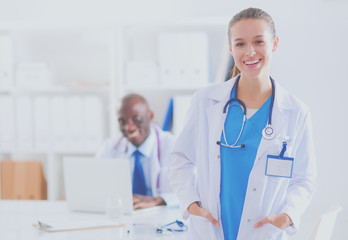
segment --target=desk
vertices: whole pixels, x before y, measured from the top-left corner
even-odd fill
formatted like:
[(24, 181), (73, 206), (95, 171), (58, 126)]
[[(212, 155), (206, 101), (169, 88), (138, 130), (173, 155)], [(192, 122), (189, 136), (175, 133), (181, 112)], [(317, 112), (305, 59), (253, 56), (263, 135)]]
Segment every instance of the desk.
[[(67, 239), (72, 240), (97, 240), (106, 240), (129, 239), (150, 240), (163, 239), (184, 240), (187, 233), (175, 233), (170, 236), (164, 236), (147, 229), (141, 232), (137, 231), (132, 235), (127, 234), (126, 228), (113, 228), (75, 231), (64, 232), (48, 233), (35, 228), (31, 225), (42, 219), (68, 220), (73, 221), (77, 220), (102, 219), (106, 218), (105, 214), (70, 212), (65, 201), (40, 201), (0, 200), (0, 239), (3, 240), (63, 240)], [(155, 210), (146, 212), (138, 213), (132, 216), (124, 216), (119, 221), (127, 225), (127, 229), (134, 223), (147, 223), (157, 225), (157, 224), (164, 225), (177, 219), (181, 219), (179, 209), (172, 209), (162, 208)]]

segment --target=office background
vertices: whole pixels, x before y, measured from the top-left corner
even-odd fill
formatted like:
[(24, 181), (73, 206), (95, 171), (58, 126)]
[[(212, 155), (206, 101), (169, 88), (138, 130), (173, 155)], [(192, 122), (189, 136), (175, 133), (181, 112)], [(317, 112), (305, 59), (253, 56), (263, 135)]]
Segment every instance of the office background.
[[(345, 104), (347, 103), (348, 71), (347, 62), (348, 48), (347, 44), (348, 34), (348, 1), (344, 0), (274, 1), (204, 1), (186, 0), (174, 1), (170, 0), (130, 1), (38, 1), (5, 1), (1, 0), (0, 5), (0, 21), (1, 29), (12, 28), (19, 48), (14, 56), (25, 62), (29, 60), (39, 62), (45, 59), (56, 63), (54, 70), (54, 83), (63, 85), (87, 83), (99, 84), (97, 93), (90, 90), (93, 86), (81, 91), (67, 93), (62, 90), (54, 90), (54, 95), (67, 96), (74, 105), (89, 100), (93, 107), (105, 103), (111, 103), (102, 109), (104, 118), (95, 120), (100, 124), (102, 135), (96, 136), (96, 140), (117, 133), (116, 124), (106, 113), (116, 107), (118, 97), (131, 89), (120, 86), (119, 63), (125, 60), (143, 60), (144, 56), (152, 56), (148, 49), (141, 49), (138, 37), (145, 33), (155, 33), (163, 31), (166, 26), (156, 26), (160, 22), (167, 22), (170, 30), (192, 29), (202, 31), (206, 26), (209, 30), (209, 39), (214, 39), (214, 25), (218, 30), (215, 37), (222, 38), (223, 21), (242, 9), (251, 6), (259, 7), (269, 12), (274, 19), (280, 42), (279, 47), (273, 58), (272, 74), (281, 84), (309, 105), (312, 115), (318, 167), (317, 191), (307, 213), (321, 214), (332, 204), (339, 204), (343, 206), (343, 211), (338, 217), (337, 228), (339, 232), (335, 231), (333, 239), (345, 239), (348, 235), (343, 224), (348, 222), (348, 192), (346, 186), (348, 182), (347, 142), (348, 130), (348, 115)], [(141, 93), (150, 98), (150, 102), (158, 113), (155, 120), (161, 125), (167, 102), (157, 100), (167, 96), (168, 92), (176, 94), (191, 94), (196, 88), (178, 89), (164, 88), (163, 91), (142, 89)], [(215, 38), (213, 50), (209, 52), (211, 59), (210, 79), (218, 74), (224, 49)], [(119, 48), (130, 37), (135, 50), (128, 50), (123, 59), (118, 58), (118, 53), (110, 56), (108, 52)], [(120, 25), (127, 26), (125, 37), (118, 39), (119, 34), (116, 29), (116, 44), (110, 44), (109, 29)], [(59, 164), (48, 167), (43, 159), (45, 174), (58, 174)], [(203, 23), (181, 23), (183, 19), (200, 19)], [(59, 55), (60, 51), (69, 52), (69, 47), (73, 48), (70, 56)], [(154, 48), (151, 37), (145, 37), (147, 43)], [(84, 42), (79, 50), (75, 48), (82, 38)], [(76, 130), (77, 123), (72, 122), (71, 128)], [(35, 65), (34, 68), (48, 69), (41, 65)], [(119, 79), (109, 84), (104, 84), (111, 79)], [(60, 194), (50, 193), (54, 197), (60, 198)], [(96, 46), (92, 53), (88, 46)], [(47, 53), (55, 53), (54, 57), (50, 57)], [(53, 155), (58, 159), (63, 154)], [(39, 158), (46, 158), (41, 154), (37, 154)], [(58, 46), (53, 52), (51, 46)], [(23, 109), (27, 109), (24, 100)], [(114, 70), (110, 72), (110, 64)], [(109, 87), (114, 88), (111, 93)], [(8, 153), (1, 153), (7, 157)], [(33, 57), (38, 52), (37, 58)], [(34, 154), (29, 158), (35, 158)]]

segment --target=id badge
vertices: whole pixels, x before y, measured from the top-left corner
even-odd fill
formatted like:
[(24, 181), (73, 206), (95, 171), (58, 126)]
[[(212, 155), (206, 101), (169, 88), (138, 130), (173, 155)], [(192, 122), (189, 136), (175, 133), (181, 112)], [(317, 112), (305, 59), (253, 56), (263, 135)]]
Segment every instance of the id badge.
[(288, 157), (283, 157), (272, 155), (268, 155), (267, 158), (265, 175), (269, 176), (278, 177), (291, 178), (292, 176), (294, 158)]

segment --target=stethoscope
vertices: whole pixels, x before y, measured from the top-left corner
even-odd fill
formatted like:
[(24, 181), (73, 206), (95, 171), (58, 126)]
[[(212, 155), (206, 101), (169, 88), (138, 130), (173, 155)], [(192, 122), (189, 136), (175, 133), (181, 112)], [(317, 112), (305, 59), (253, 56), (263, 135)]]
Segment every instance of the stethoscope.
[(185, 225), (182, 221), (176, 220), (175, 221), (162, 226), (157, 228), (156, 231), (158, 233), (163, 233), (164, 231), (175, 232), (186, 232), (188, 230), (188, 226)]
[[(236, 80), (234, 85), (231, 91), (235, 90), (235, 97), (228, 100), (223, 109), (223, 126), (222, 130), (223, 136), (225, 143), (220, 142), (222, 141), (217, 141), (218, 145), (227, 147), (232, 148), (245, 148), (245, 144), (236, 145), (239, 140), (243, 131), (245, 124), (246, 119), (247, 109), (243, 101), (237, 98), (237, 94), (238, 84), (240, 79), (240, 75), (239, 75)], [(225, 130), (225, 122), (228, 114), (229, 106), (234, 102), (236, 102), (239, 104), (232, 104), (234, 106), (239, 106), (241, 109), (243, 113), (243, 120), (241, 129), (238, 136), (236, 140), (232, 145), (228, 144), (226, 137)], [(274, 102), (275, 92), (275, 88), (274, 81), (270, 76), (270, 80), (272, 85), (272, 92), (268, 122), (266, 126), (262, 131), (262, 135), (265, 139), (270, 140), (274, 138), (275, 136), (275, 131), (272, 126), (272, 113)]]
[(187, 232), (188, 230), (188, 226), (183, 223), (182, 221), (176, 220), (174, 221), (169, 223), (162, 226), (144, 223), (145, 224), (133, 224), (131, 228), (127, 232), (127, 233), (132, 235), (136, 235), (139, 233), (143, 233), (144, 229), (145, 231), (147, 230), (154, 231), (159, 234), (168, 235), (172, 235), (172, 233), (177, 232)]

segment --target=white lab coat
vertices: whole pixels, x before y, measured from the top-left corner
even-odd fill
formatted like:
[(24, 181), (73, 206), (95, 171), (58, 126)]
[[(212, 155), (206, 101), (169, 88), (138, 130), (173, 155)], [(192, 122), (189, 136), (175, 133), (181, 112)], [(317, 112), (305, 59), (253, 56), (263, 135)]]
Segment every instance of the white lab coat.
[[(152, 154), (150, 171), (151, 173), (151, 180), (152, 196), (161, 196), (165, 201), (168, 206), (173, 206), (178, 205), (178, 201), (176, 197), (173, 193), (169, 184), (168, 177), (168, 173), (170, 165), (170, 150), (172, 147), (174, 139), (173, 135), (171, 133), (163, 131), (157, 126), (153, 124), (152, 127), (151, 125), (152, 130), (156, 129), (159, 135), (160, 153), (160, 160), (158, 157), (158, 146), (157, 137), (154, 145)], [(128, 151), (128, 147), (130, 143), (127, 138), (122, 136), (117, 138), (111, 138), (106, 140), (102, 147), (95, 156), (97, 158), (131, 158), (132, 152)]]
[[(275, 100), (273, 109), (272, 124), (276, 135), (273, 140), (262, 139), (249, 178), (238, 236), (237, 240), (287, 239), (287, 234), (293, 235), (298, 229), (300, 217), (310, 202), (314, 189), (314, 183), (316, 175), (316, 167), (310, 115), (305, 105), (275, 82)], [(222, 227), (215, 227), (206, 219), (198, 216), (189, 216), (186, 208), (195, 201), (199, 201), (202, 207), (208, 209), (221, 224), (220, 189), (221, 170), (220, 157), (220, 146), (216, 143), (221, 137), (223, 123), (222, 116), (224, 106), (229, 99), (231, 90), (236, 78), (226, 82), (210, 86), (195, 93), (190, 108), (185, 126), (174, 143), (172, 154), (172, 164), (169, 179), (174, 192), (180, 200), (180, 206), (183, 211), (184, 220), (190, 217), (191, 227), (191, 235), (187, 239), (205, 239), (209, 240), (224, 239)], [(276, 177), (265, 176), (266, 159), (268, 154), (279, 155), (282, 148), (282, 142), (286, 135), (290, 137), (285, 155), (294, 157), (293, 175), (291, 179)], [(287, 213), (291, 218), (294, 225), (289, 227), (284, 231), (270, 224), (266, 224), (257, 229), (252, 226), (266, 216), (283, 213)]]

